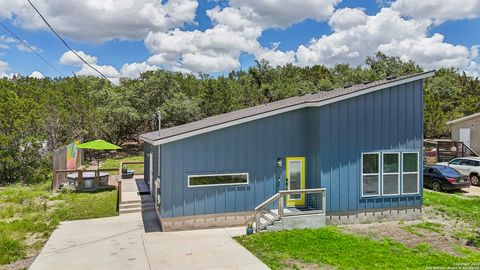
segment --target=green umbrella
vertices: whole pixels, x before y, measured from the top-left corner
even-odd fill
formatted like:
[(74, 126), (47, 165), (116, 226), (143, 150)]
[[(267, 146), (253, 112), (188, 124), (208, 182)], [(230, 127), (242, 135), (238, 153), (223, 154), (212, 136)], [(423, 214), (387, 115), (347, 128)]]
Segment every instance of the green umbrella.
[[(117, 150), (122, 148), (118, 146), (103, 140), (99, 139), (100, 140), (95, 140), (88, 142), (80, 144), (77, 147), (81, 149), (85, 149), (102, 150)], [(100, 166), (100, 163), (97, 160), (97, 168), (101, 167)]]
[(117, 150), (122, 148), (118, 146), (103, 140), (99, 140), (101, 139), (97, 140), (96, 140), (80, 144), (76, 147), (83, 149), (106, 150)]

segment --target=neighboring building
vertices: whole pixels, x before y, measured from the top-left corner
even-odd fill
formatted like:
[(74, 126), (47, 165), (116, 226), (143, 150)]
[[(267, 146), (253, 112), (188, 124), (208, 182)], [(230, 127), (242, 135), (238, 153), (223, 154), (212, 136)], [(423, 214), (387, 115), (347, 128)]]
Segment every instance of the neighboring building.
[(451, 139), (454, 141), (463, 142), (467, 146), (476, 152), (480, 154), (480, 113), (476, 113), (471, 115), (460, 118), (447, 122), (451, 133)]
[[(328, 223), (364, 221), (368, 217), (377, 220), (401, 214), (405, 219), (420, 212), (422, 200), (423, 80), (435, 72), (427, 72), (418, 74), (351, 86), (325, 92), (320, 92), (298, 96), (263, 105), (211, 117), (183, 125), (141, 135), (140, 139), (145, 142), (145, 180), (150, 183), (157, 203), (159, 216), (164, 230), (245, 224), (252, 219), (254, 209), (280, 190), (326, 188), (326, 214)], [(304, 194), (285, 196), (285, 207), (294, 210), (305, 209), (304, 203), (319, 201)], [(155, 188), (152, 180), (156, 179), (158, 183)]]

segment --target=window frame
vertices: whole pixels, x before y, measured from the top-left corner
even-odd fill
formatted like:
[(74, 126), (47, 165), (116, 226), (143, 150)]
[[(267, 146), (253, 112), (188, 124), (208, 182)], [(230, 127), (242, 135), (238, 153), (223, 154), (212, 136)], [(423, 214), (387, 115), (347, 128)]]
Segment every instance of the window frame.
[[(462, 163), (462, 159), (460, 158), (456, 158), (447, 163), (450, 165), (451, 164), (459, 166), (462, 166), (461, 161)], [(453, 161), (457, 161), (460, 163), (457, 164), (453, 163)]]
[[(204, 174), (196, 174), (188, 175), (187, 178), (187, 187), (192, 188), (201, 187), (205, 187), (226, 186), (238, 186), (249, 185), (250, 181), (248, 172), (242, 172), (240, 173), (224, 173)], [(246, 175), (247, 177), (247, 182), (243, 183), (237, 183), (217, 184), (212, 184), (194, 185), (190, 185), (190, 178), (195, 177), (199, 177), (220, 176), (233, 176), (236, 175)]]
[[(384, 196), (394, 196), (401, 195), (401, 172), (403, 168), (402, 168), (401, 164), (403, 160), (401, 160), (401, 153), (399, 152), (382, 152), (382, 156), (381, 161), (382, 161), (381, 166), (381, 183), (382, 181), (381, 190), (381, 195)], [(398, 171), (395, 173), (388, 173), (384, 172), (384, 156), (385, 154), (389, 155), (390, 154), (396, 154), (398, 158)], [(398, 182), (397, 189), (397, 193), (387, 194), (384, 193), (384, 175), (397, 175), (397, 184)]]
[[(381, 152), (362, 152), (361, 155), (361, 163), (360, 167), (361, 173), (361, 197), (365, 198), (372, 197), (377, 197), (382, 196), (381, 183), (382, 179), (381, 178), (382, 166), (381, 159), (382, 155)], [(376, 173), (364, 173), (363, 171), (363, 167), (364, 155), (368, 155), (369, 154), (376, 154), (378, 157), (378, 172)], [(364, 195), (364, 176), (372, 176), (377, 174), (378, 178), (378, 193), (373, 195)]]
[[(401, 152), (401, 179), (401, 194), (404, 195), (416, 195), (420, 194), (420, 166), (420, 152), (418, 151), (404, 151), (406, 152)], [(404, 175), (407, 174), (417, 174), (417, 192), (412, 193), (408, 193), (404, 192)], [(404, 155), (407, 154), (416, 154), (417, 156), (417, 171), (415, 172), (405, 172), (403, 171), (404, 167)]]

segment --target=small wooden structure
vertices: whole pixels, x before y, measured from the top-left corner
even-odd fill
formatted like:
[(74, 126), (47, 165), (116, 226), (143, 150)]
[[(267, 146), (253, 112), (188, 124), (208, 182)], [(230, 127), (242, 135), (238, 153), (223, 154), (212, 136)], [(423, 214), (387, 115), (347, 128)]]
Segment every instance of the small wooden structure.
[[(76, 190), (81, 191), (93, 191), (103, 189), (110, 189), (115, 188), (115, 186), (101, 180), (101, 172), (115, 172), (119, 169), (113, 168), (106, 169), (97, 169), (93, 170), (89, 169), (85, 170), (80, 169), (70, 170), (66, 169), (62, 170), (54, 170), (53, 181), (54, 190), (59, 188), (66, 183), (73, 184)], [(94, 173), (94, 178), (93, 185), (85, 185), (85, 178), (86, 174), (90, 174)], [(68, 179), (65, 175), (76, 173), (76, 180), (73, 181)]]
[(462, 142), (445, 139), (439, 139), (435, 140), (429, 139), (424, 140), (426, 157), (425, 163), (430, 165), (439, 162), (447, 162), (455, 158), (461, 157), (474, 156), (480, 156), (468, 146)]
[(55, 190), (59, 188), (61, 183), (65, 182), (67, 173), (54, 174), (58, 171), (71, 170), (76, 170), (80, 168), (83, 162), (84, 158), (83, 150), (76, 148), (76, 145), (80, 144), (81, 140), (76, 140), (78, 141), (73, 142), (68, 145), (59, 148), (54, 150), (52, 160), (54, 176), (54, 181), (52, 181), (52, 190)]

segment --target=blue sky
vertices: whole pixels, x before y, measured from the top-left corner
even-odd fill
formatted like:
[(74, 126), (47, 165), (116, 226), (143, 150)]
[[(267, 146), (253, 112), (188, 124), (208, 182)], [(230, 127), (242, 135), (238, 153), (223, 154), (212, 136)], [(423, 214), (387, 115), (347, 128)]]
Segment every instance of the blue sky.
[[(307, 0), (303, 1), (279, 0), (272, 6), (265, 0), (248, 1), (142, 0), (119, 4), (113, 0), (107, 0), (102, 4), (93, 0), (82, 1), (66, 0), (60, 5), (50, 0), (33, 1), (53, 26), (75, 50), (80, 51), (91, 63), (113, 80), (123, 76), (134, 77), (146, 70), (160, 68), (185, 72), (219, 74), (238, 69), (245, 69), (254, 64), (255, 59), (267, 59), (274, 65), (282, 65), (290, 62), (302, 66), (321, 64), (329, 66), (339, 63), (362, 64), (366, 56), (378, 51), (415, 61), (428, 69), (451, 66), (475, 76), (479, 75), (478, 54), (480, 19), (480, 1), (455, 0), (435, 1), (431, 0), (419, 1), (407, 0), (385, 1), (373, 1)], [(14, 0), (0, 0), (0, 21), (28, 43), (38, 49), (38, 53), (48, 60), (65, 75), (99, 75), (78, 61), (46, 27), (26, 1)], [(18, 46), (9, 33), (0, 27), (0, 76), (10, 76), (15, 73), (28, 75), (37, 70), (36, 76), (56, 77), (60, 75), (32, 53)], [(466, 7), (458, 11), (459, 6)]]

